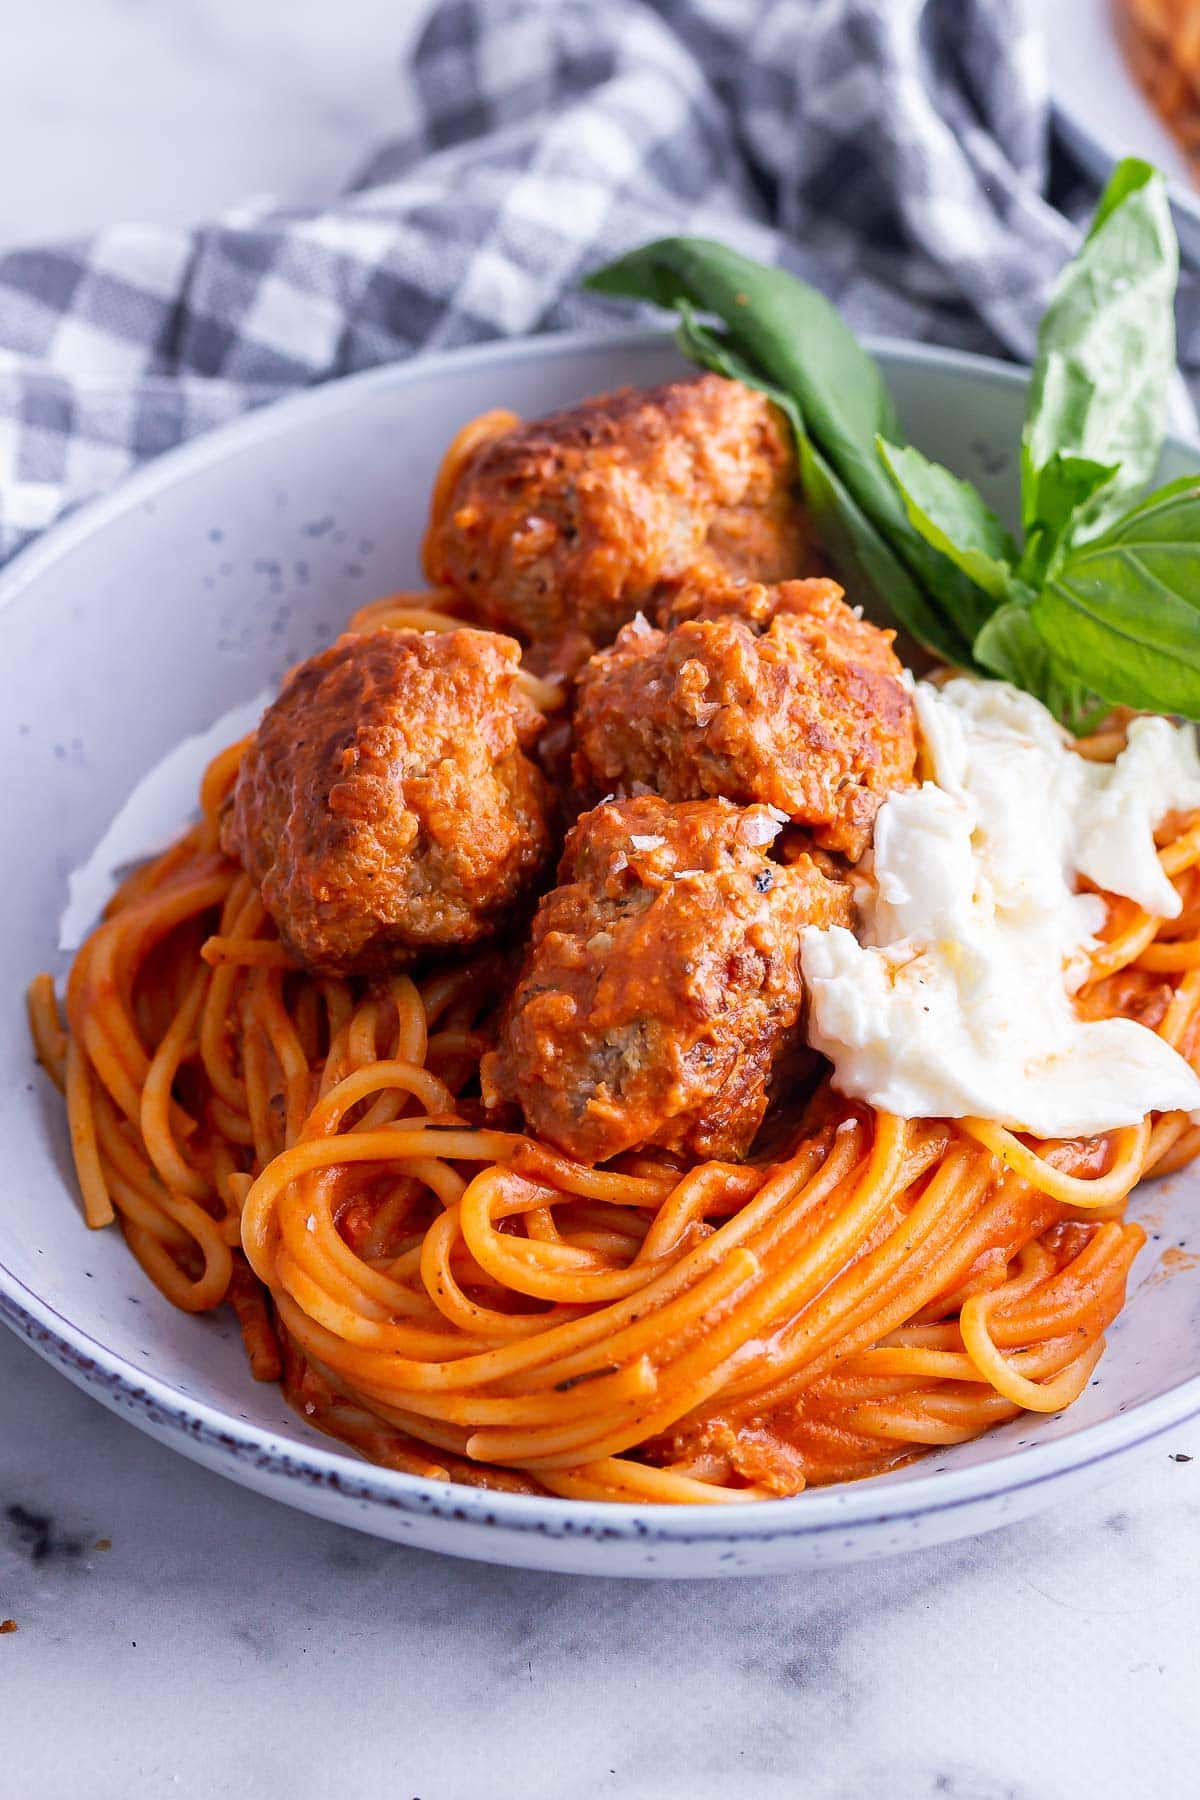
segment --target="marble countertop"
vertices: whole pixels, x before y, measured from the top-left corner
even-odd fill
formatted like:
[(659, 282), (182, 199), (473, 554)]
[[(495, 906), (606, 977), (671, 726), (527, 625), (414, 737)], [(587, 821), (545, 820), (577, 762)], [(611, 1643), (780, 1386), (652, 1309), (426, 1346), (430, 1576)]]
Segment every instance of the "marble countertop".
[(0, 1640), (0, 1792), (17, 1800), (143, 1800), (338, 1795), (345, 1800), (565, 1800), (1100, 1800), (1196, 1793), (1200, 1753), (1200, 1423), (1171, 1440), (1193, 1463), (1174, 1463), (1165, 1448), (1076, 1506), (960, 1545), (842, 1570), (732, 1582), (654, 1583), (544, 1576), (453, 1561), (389, 1545), (281, 1508), (188, 1463), (106, 1412), (0, 1332), (0, 1612), (19, 1626)]
[(423, 0), (288, 0), (286, 5), (240, 0), (53, 0), (48, 5), (22, 8), (20, 29), (6, 31), (0, 65), (0, 146), (6, 178), (0, 185), (0, 243), (8, 245), (73, 234), (126, 219), (179, 224), (261, 195), (302, 203), (336, 192), (360, 167), (397, 115), (397, 70), (403, 50), (427, 8)]
[[(842, 1571), (736, 1583), (663, 1585), (539, 1576), (443, 1560), (383, 1544), (277, 1507), (187, 1463), (108, 1414), (0, 1331), (0, 1615), (19, 1627), (0, 1638), (0, 1795), (18, 1800), (146, 1800), (328, 1794), (447, 1800), (708, 1800), (861, 1800), (1121, 1800), (1144, 1791), (1182, 1797), (1200, 1788), (1200, 1421), (1078, 1505), (969, 1543)], [(332, 190), (358, 166), (393, 114), (395, 62), (421, 11), (420, 0), (291, 0), (287, 8), (225, 0), (60, 0), (23, 12), (0, 60), (0, 156), (0, 243), (28, 242), (127, 217), (182, 220), (261, 192), (302, 200)]]

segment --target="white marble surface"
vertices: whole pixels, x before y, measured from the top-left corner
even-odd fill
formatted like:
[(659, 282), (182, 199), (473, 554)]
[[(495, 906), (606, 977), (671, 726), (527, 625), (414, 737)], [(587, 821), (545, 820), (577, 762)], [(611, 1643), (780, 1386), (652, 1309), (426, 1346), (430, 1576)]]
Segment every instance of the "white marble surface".
[(1171, 1445), (1198, 1460), (1175, 1464), (1164, 1450), (1075, 1509), (944, 1550), (800, 1578), (675, 1585), (542, 1576), (458, 1563), (386, 1545), (277, 1507), (179, 1459), (80, 1395), (14, 1339), (0, 1334), (0, 1608), (20, 1629), (0, 1638), (0, 1792), (14, 1800), (137, 1800), (390, 1795), (405, 1800), (925, 1800), (1111, 1800), (1196, 1794), (1200, 1759), (1200, 1425)]
[(291, 201), (313, 201), (342, 187), (394, 123), (401, 98), (397, 75), (403, 49), (427, 9), (425, 0), (147, 0), (48, 0), (28, 5), (5, 7), (0, 70), (0, 244), (73, 234), (123, 219), (181, 223), (250, 198), (268, 195)]
[[(0, 1795), (3, 1800), (161, 1800), (161, 1796), (419, 1796), (421, 1800), (681, 1799), (826, 1800), (1101, 1800), (1200, 1793), (1200, 1422), (1185, 1431), (1148, 1459), (1072, 1510), (947, 1550), (800, 1579), (669, 1586), (542, 1577), (443, 1561), (378, 1543), (278, 1508), (201, 1471), (118, 1422), (0, 1332), (0, 1615), (19, 1627), (0, 1638)], [(423, 7), (414, 0), (45, 0), (5, 33), (0, 80), (0, 243), (27, 242), (127, 216), (178, 220), (261, 192), (302, 199), (328, 192), (354, 170), (395, 113), (394, 65)]]

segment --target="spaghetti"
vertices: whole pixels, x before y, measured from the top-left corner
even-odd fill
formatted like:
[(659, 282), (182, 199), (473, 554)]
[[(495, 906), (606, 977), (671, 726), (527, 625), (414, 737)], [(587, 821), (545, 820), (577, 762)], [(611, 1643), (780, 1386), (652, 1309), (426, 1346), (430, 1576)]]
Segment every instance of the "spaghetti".
[[(1176, 1112), (1092, 1139), (1038, 1143), (982, 1119), (905, 1121), (843, 1099), (827, 1082), (768, 1135), (785, 1150), (745, 1165), (630, 1152), (604, 1168), (585, 1167), (520, 1131), (496, 1129), (475, 1095), (506, 971), (499, 953), (374, 982), (314, 976), (293, 962), (249, 877), (220, 850), (219, 820), (245, 745), (217, 756), (202, 781), (199, 820), (169, 851), (125, 880), (69, 972), (63, 1020), (49, 975), (34, 978), (28, 1000), (36, 1054), (64, 1094), (85, 1220), (95, 1229), (117, 1221), (135, 1257), (167, 1298), (186, 1312), (233, 1306), (256, 1379), (278, 1381), (303, 1417), (380, 1463), (425, 1477), (600, 1500), (739, 1503), (878, 1472), (1028, 1411), (1058, 1411), (1089, 1382), (1144, 1234), (1123, 1208), (1141, 1178), (1180, 1167), (1200, 1150), (1200, 1129)], [(1181, 916), (1166, 923), (1115, 897), (1077, 1004), (1085, 1017), (1132, 1016), (1200, 1063), (1200, 817), (1170, 820), (1159, 838), (1161, 864), (1182, 897)], [(452, 594), (392, 595), (355, 615), (351, 628), (453, 624)], [(435, 518), (463, 456), (512, 418), (488, 414), (456, 439), (434, 489)], [(1120, 721), (1078, 748), (1110, 761), (1125, 743)], [(528, 695), (547, 710), (561, 703), (559, 684), (526, 676)]]
[[(930, 1445), (955, 1443), (1023, 1410), (1058, 1411), (1086, 1385), (1144, 1234), (1122, 1215), (1126, 1195), (1147, 1173), (1179, 1167), (1200, 1148), (1200, 1132), (1180, 1113), (1084, 1142), (1036, 1144), (983, 1120), (906, 1122), (844, 1102), (826, 1086), (808, 1105), (789, 1155), (768, 1165), (703, 1164), (691, 1170), (633, 1155), (606, 1169), (589, 1169), (520, 1134), (487, 1128), (470, 1097), (501, 965), (494, 958), (370, 987), (310, 976), (290, 963), (246, 875), (217, 851), (218, 810), (236, 771), (237, 748), (218, 757), (203, 783), (201, 823), (122, 887), (70, 971), (63, 1029), (49, 976), (34, 979), (29, 1004), (39, 1059), (64, 1091), (86, 1221), (99, 1227), (117, 1218), (135, 1256), (170, 1301), (190, 1312), (233, 1304), (257, 1378), (278, 1379), (304, 1416), (383, 1463), (419, 1474), (600, 1499), (739, 1501), (882, 1470)], [(1200, 823), (1188, 822), (1161, 849), (1185, 909), (1167, 928), (1118, 900), (1079, 1003), (1087, 1016), (1135, 1015), (1194, 1061), (1200, 1053)]]

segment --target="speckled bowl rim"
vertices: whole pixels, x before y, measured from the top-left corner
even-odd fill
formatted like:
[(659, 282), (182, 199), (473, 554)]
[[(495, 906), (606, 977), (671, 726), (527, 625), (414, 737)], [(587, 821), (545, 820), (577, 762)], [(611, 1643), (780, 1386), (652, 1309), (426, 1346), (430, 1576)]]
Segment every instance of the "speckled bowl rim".
[[(105, 1405), (191, 1456), (227, 1462), (231, 1478), (252, 1470), (396, 1512), (553, 1537), (738, 1546), (883, 1526), (979, 1506), (1109, 1461), (1154, 1440), (1200, 1412), (1200, 1373), (1151, 1398), (1050, 1443), (1026, 1445), (980, 1465), (915, 1476), (889, 1489), (869, 1480), (735, 1508), (634, 1505), (520, 1495), (437, 1482), (380, 1468), (343, 1451), (312, 1446), (236, 1419), (201, 1400), (185, 1396), (92, 1338), (0, 1263), (0, 1318), (44, 1358)], [(368, 371), (276, 403), (167, 453), (109, 493), (75, 512), (16, 558), (0, 579), (0, 615), (21, 602), (52, 563), (114, 517), (149, 500), (199, 468), (291, 430), (302, 417), (311, 422), (357, 406), (365, 396), (446, 369), (572, 356), (610, 344), (662, 345), (668, 333), (635, 328), (504, 340)], [(1025, 383), (1026, 371), (990, 358), (883, 337), (866, 340), (885, 365), (936, 368), (1011, 388)], [(1175, 436), (1172, 445), (1200, 456), (1200, 449)]]

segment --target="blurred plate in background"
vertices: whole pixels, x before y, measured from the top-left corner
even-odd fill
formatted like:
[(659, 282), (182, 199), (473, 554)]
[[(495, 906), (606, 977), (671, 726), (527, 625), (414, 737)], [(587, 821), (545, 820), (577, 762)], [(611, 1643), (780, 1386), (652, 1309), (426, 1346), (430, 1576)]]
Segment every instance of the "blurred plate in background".
[(1131, 154), (1155, 163), (1168, 175), (1182, 254), (1189, 262), (1200, 263), (1200, 195), (1180, 147), (1139, 87), (1122, 51), (1116, 26), (1114, 0), (1051, 0), (1042, 7), (1052, 100), (1059, 130), (1072, 153), (1099, 182), (1106, 180), (1115, 162)]

